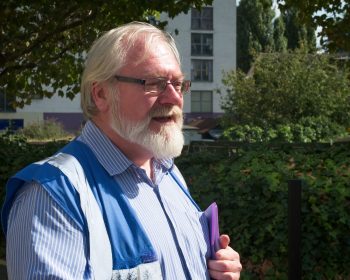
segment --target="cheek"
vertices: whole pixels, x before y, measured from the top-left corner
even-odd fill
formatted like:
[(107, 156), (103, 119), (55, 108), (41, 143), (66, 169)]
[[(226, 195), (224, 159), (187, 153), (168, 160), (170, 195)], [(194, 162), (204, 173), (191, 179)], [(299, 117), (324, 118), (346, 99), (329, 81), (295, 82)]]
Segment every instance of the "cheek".
[(138, 121), (145, 119), (153, 106), (155, 105), (156, 99), (152, 98), (147, 98), (147, 99), (138, 97), (140, 98), (127, 98), (121, 101), (120, 106), (121, 104), (121, 113), (126, 116), (131, 120)]

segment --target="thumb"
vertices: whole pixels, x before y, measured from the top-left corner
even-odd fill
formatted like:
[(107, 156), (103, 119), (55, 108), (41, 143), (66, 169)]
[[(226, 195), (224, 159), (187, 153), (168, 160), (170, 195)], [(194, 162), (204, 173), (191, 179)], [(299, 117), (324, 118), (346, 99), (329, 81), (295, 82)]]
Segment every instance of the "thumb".
[(220, 244), (222, 249), (224, 249), (229, 245), (230, 241), (230, 239), (228, 235), (224, 234), (220, 236)]

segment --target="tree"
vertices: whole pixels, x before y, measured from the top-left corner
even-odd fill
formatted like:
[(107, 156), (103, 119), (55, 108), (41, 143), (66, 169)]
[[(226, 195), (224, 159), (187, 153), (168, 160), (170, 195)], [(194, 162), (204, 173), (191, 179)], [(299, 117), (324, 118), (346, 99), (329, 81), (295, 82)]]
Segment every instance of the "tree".
[(255, 56), (261, 52), (268, 52), (273, 49), (273, 26), (272, 24), (275, 13), (272, 7), (272, 0), (241, 0), (237, 9), (237, 64), (238, 68), (246, 72), (248, 71)]
[(239, 69), (248, 72), (255, 58), (262, 52), (283, 52), (287, 50), (303, 49), (304, 51), (312, 53), (316, 51), (316, 44), (315, 29), (299, 21), (298, 12), (294, 7), (284, 11), (286, 12), (275, 19), (275, 12), (272, 5), (273, 0), (241, 0), (237, 10), (237, 65)]
[(276, 18), (273, 25), (274, 27), (273, 35), (274, 41), (274, 48), (276, 52), (283, 52), (287, 50), (288, 41), (286, 37), (285, 38), (286, 27), (285, 29), (285, 24), (282, 17), (277, 17), (279, 18)]
[(291, 50), (302, 49), (307, 52), (312, 53), (316, 52), (316, 43), (315, 28), (308, 26), (304, 24), (300, 23), (299, 16), (298, 17), (299, 12), (294, 8), (289, 8), (291, 9), (285, 11), (285, 13), (280, 16), (283, 20), (285, 25), (285, 36), (287, 39), (287, 48)]
[(348, 52), (350, 51), (350, 0), (310, 0), (306, 1), (284, 0), (277, 0), (280, 10), (284, 13), (291, 9), (295, 9), (299, 12), (297, 15), (301, 23), (303, 23), (314, 28), (319, 27), (323, 29), (317, 34), (321, 37), (320, 42), (325, 49), (331, 52), (343, 51)]
[(234, 71), (226, 73), (223, 81), (229, 91), (223, 106), (224, 112), (225, 128), (235, 125), (246, 125), (259, 127), (264, 129), (287, 125), (311, 126), (320, 130), (334, 131), (340, 127), (344, 133), (350, 126), (350, 71), (342, 62), (329, 55), (308, 54), (300, 52), (292, 53), (273, 53), (260, 55), (255, 62), (253, 70), (249, 77), (241, 71)]
[[(147, 16), (162, 12), (168, 12), (169, 16), (173, 17), (182, 12), (187, 12), (192, 6), (199, 8), (203, 5), (211, 4), (213, 0), (109, 0), (105, 1), (79, 0), (62, 1), (54, 0), (9, 0), (0, 2), (1, 49), (0, 62), (0, 85), (1, 91), (14, 100), (14, 105), (22, 107), (26, 104), (30, 104), (33, 97), (50, 97), (56, 92), (61, 96), (72, 98), (79, 92), (79, 81), (84, 55), (91, 44), (101, 32), (133, 20), (147, 21)], [(161, 27), (166, 23), (160, 23)]]

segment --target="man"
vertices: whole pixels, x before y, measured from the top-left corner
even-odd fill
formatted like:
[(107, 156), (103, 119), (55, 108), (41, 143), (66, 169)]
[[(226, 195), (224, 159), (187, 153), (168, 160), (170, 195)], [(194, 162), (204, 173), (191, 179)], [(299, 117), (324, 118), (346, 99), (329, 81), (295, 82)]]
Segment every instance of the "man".
[(241, 267), (239, 256), (228, 244), (230, 239), (225, 235), (220, 237), (221, 249), (216, 254), (216, 260), (209, 260), (208, 221), (190, 196), (181, 174), (173, 163), (172, 158), (180, 155), (183, 144), (182, 125), (183, 94), (189, 90), (190, 81), (185, 80), (181, 70), (178, 51), (171, 36), (148, 24), (134, 22), (109, 31), (94, 43), (88, 54), (81, 84), (81, 105), (87, 121), (81, 135), (52, 157), (29, 166), (9, 180), (2, 218), (7, 236), (7, 263), (9, 279), (210, 279), (239, 279)]

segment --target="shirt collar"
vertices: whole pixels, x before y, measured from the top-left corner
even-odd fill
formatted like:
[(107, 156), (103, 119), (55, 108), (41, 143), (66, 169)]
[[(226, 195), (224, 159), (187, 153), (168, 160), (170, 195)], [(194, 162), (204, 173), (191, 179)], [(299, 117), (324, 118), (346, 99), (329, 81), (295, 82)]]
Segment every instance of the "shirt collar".
[[(134, 166), (133, 162), (128, 159), (116, 145), (114, 145), (108, 137), (91, 121), (87, 121), (82, 131), (81, 136), (77, 139), (88, 145), (91, 149), (97, 158), (100, 163), (106, 170), (110, 176), (114, 176), (123, 172), (131, 166)], [(151, 162), (161, 167), (165, 172), (172, 168), (174, 163), (173, 159), (169, 158), (170, 159), (155, 159)]]

